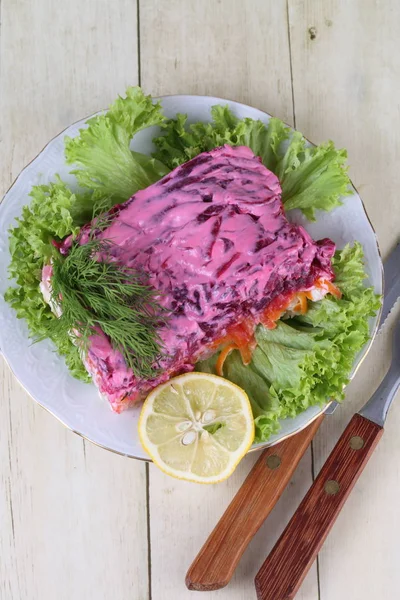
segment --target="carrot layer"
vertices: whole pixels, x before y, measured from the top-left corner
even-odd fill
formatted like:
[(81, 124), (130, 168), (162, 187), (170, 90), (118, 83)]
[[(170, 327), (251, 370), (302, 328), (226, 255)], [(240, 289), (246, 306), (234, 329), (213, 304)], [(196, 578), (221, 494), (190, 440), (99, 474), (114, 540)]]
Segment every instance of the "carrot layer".
[(222, 349), (219, 355), (216, 365), (216, 374), (222, 377), (223, 375), (223, 368), (225, 361), (228, 356), (233, 350), (238, 349), (237, 345), (235, 344), (230, 344), (228, 345)]
[[(256, 323), (251, 319), (247, 319), (241, 323), (229, 328), (225, 337), (215, 342), (215, 347), (225, 344), (220, 353), (216, 365), (216, 371), (218, 375), (223, 376), (223, 367), (226, 360), (230, 353), (234, 350), (239, 350), (244, 365), (248, 365), (251, 361), (253, 351), (256, 345), (254, 334)], [(297, 314), (305, 314), (308, 309), (307, 299), (313, 300), (311, 292), (307, 291), (305, 292), (289, 293), (275, 298), (268, 306), (262, 314), (260, 321), (266, 328), (271, 329), (276, 328), (276, 323), (296, 297), (298, 301), (292, 310)], [(320, 279), (316, 281), (316, 287), (324, 289), (329, 293), (338, 298), (342, 296), (340, 290), (330, 281)]]

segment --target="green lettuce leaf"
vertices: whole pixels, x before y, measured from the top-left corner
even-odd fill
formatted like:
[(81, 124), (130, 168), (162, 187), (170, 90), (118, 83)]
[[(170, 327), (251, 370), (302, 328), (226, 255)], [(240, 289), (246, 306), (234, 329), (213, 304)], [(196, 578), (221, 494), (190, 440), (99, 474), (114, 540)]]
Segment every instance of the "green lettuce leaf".
[[(250, 398), (256, 425), (256, 442), (266, 441), (271, 435), (279, 430), (279, 420), (297, 415), (312, 405), (323, 405), (329, 398), (341, 401), (344, 396), (343, 387), (348, 383), (355, 357), (369, 338), (369, 318), (375, 314), (380, 305), (380, 299), (370, 287), (365, 287), (363, 281), (365, 277), (362, 246), (356, 242), (352, 247), (347, 246), (341, 251), (336, 252), (333, 262), (337, 284), (343, 292), (343, 298), (337, 299), (328, 295), (321, 301), (309, 303), (309, 310), (305, 315), (279, 322), (275, 329), (269, 330), (260, 325), (256, 332), (257, 346), (249, 366), (243, 365), (238, 352), (230, 354), (224, 363), (224, 376), (246, 390)], [(215, 373), (216, 354), (209, 359), (198, 363), (196, 369)]]
[(341, 204), (340, 198), (350, 194), (346, 163), (347, 155), (346, 150), (337, 150), (331, 141), (315, 147), (308, 147), (304, 138), (299, 132), (295, 132), (292, 137), (285, 153), (278, 162), (277, 173), (282, 185), (282, 196), (287, 211), (296, 208), (300, 209), (309, 220), (315, 220), (315, 209), (329, 211)]
[(329, 211), (341, 204), (340, 198), (350, 193), (346, 162), (347, 154), (345, 150), (337, 150), (332, 141), (311, 148), (300, 132), (290, 133), (290, 128), (277, 118), (271, 118), (267, 125), (260, 121), (247, 118), (238, 120), (227, 106), (214, 106), (211, 111), (212, 123), (197, 123), (187, 126), (187, 116), (181, 114), (163, 124), (164, 133), (153, 140), (158, 150), (152, 155), (172, 169), (201, 153), (226, 144), (234, 146), (243, 145), (250, 147), (256, 155), (260, 157), (264, 165), (279, 177), (282, 188), (282, 200), (287, 210), (299, 208), (309, 220), (315, 220), (315, 209)]
[(249, 146), (255, 154), (261, 157), (264, 164), (271, 170), (275, 171), (279, 156), (279, 149), (281, 145), (289, 136), (290, 129), (279, 119), (272, 118), (267, 125), (258, 120), (247, 118), (239, 121), (227, 107), (218, 105), (211, 108), (212, 123), (200, 122), (187, 126), (187, 116), (179, 113), (175, 119), (171, 119), (162, 125), (163, 129), (162, 135), (153, 139), (158, 150), (152, 155), (172, 169), (186, 162), (200, 153), (227, 144), (234, 146), (241, 145)]
[(9, 242), (11, 257), (9, 273), (16, 285), (7, 291), (5, 298), (16, 311), (18, 317), (26, 320), (33, 339), (50, 337), (56, 346), (58, 353), (65, 356), (66, 362), (74, 376), (85, 381), (89, 379), (78, 352), (68, 336), (50, 334), (49, 322), (55, 318), (42, 296), (39, 286), (43, 265), (49, 262), (55, 250), (51, 240), (61, 240), (70, 234), (76, 235), (80, 227), (118, 202), (125, 200), (138, 190), (146, 187), (167, 173), (170, 169), (153, 158), (130, 150), (130, 143), (135, 134), (144, 128), (160, 124), (165, 120), (159, 103), (153, 104), (151, 97), (144, 95), (140, 88), (128, 88), (125, 98), (118, 98), (106, 113), (89, 120), (87, 129), (83, 129), (76, 138), (66, 138), (66, 158), (68, 163), (80, 166), (74, 172), (81, 187), (87, 188), (87, 192), (75, 194), (58, 178), (48, 185), (36, 186), (31, 191), (31, 203), (23, 208), (22, 215), (10, 232)]
[(185, 126), (188, 116), (178, 113), (175, 119), (168, 120), (163, 126), (164, 133), (153, 140), (157, 148), (153, 156), (171, 169), (173, 169), (189, 160), (209, 148), (213, 148), (215, 132), (211, 124), (199, 123), (188, 129)]
[[(15, 280), (16, 286), (8, 289), (4, 297), (15, 310), (18, 317), (26, 320), (33, 339), (41, 339), (48, 336), (48, 321), (56, 318), (43, 298), (39, 287), (42, 267), (49, 262), (55, 251), (52, 240), (60, 240), (69, 235), (78, 233), (79, 227), (91, 219), (93, 208), (91, 194), (74, 194), (58, 177), (54, 184), (34, 186), (30, 194), (32, 199), (29, 205), (23, 208), (21, 217), (17, 219), (17, 226), (11, 229), (9, 239), (11, 258), (9, 269), (10, 277)], [(52, 340), (56, 346), (58, 353), (64, 356), (68, 367), (73, 375), (79, 379), (89, 382), (89, 377), (83, 365), (77, 349), (67, 335)]]
[(150, 96), (145, 96), (139, 87), (127, 89), (125, 98), (119, 97), (105, 114), (96, 116), (88, 120), (86, 129), (81, 129), (79, 135), (74, 138), (66, 138), (65, 156), (68, 164), (78, 165), (79, 169), (72, 170), (80, 185), (93, 191), (97, 200), (101, 199), (104, 207), (110, 207), (118, 202), (125, 201), (140, 189), (147, 187), (169, 172), (168, 168), (156, 159), (130, 150), (130, 144), (133, 137), (137, 132), (147, 127), (161, 124), (164, 120), (160, 103), (154, 104)]
[[(58, 178), (54, 184), (33, 187), (31, 204), (23, 209), (22, 215), (10, 233), (11, 262), (9, 272), (17, 284), (8, 290), (6, 297), (17, 312), (18, 317), (26, 319), (32, 336), (39, 340), (49, 331), (48, 321), (55, 318), (41, 296), (39, 285), (42, 267), (50, 260), (55, 250), (51, 242), (77, 233), (80, 226), (118, 202), (124, 201), (137, 191), (158, 180), (171, 169), (202, 152), (225, 144), (249, 146), (280, 179), (282, 187), (282, 197), (287, 209), (299, 208), (310, 218), (314, 218), (315, 209), (329, 210), (340, 203), (340, 197), (347, 193), (348, 181), (344, 151), (335, 149), (331, 142), (311, 149), (299, 132), (292, 133), (280, 119), (271, 119), (267, 125), (252, 119), (237, 119), (225, 105), (212, 107), (212, 123), (196, 123), (188, 126), (186, 115), (179, 115), (173, 120), (165, 120), (159, 103), (155, 104), (138, 88), (129, 88), (125, 98), (118, 98), (106, 113), (89, 120), (87, 129), (82, 129), (77, 137), (66, 140), (66, 160), (76, 166), (75, 173), (79, 183), (88, 192), (75, 194)], [(377, 300), (372, 290), (363, 286), (362, 248), (357, 244), (336, 254), (334, 262), (338, 285), (345, 294), (340, 301), (329, 296), (319, 303), (312, 303), (307, 314), (300, 318), (281, 324), (273, 331), (257, 328), (258, 346), (250, 366), (244, 367), (237, 352), (232, 353), (226, 363), (227, 377), (248, 390), (256, 422), (258, 439), (263, 440), (279, 427), (279, 418), (296, 414), (312, 403), (324, 402), (328, 396), (339, 398), (355, 356), (368, 337), (368, 317), (377, 307)], [(141, 129), (160, 124), (164, 131), (155, 140), (157, 150), (152, 158), (130, 149), (132, 139)], [(74, 375), (85, 380), (89, 380), (77, 350), (69, 338), (52, 339)], [(216, 356), (200, 365), (204, 369), (214, 369)]]

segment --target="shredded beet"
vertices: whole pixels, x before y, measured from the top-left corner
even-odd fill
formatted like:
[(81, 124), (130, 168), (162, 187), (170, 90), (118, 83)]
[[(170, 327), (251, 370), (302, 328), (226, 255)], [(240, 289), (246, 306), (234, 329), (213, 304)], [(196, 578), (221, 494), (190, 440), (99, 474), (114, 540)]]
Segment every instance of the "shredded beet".
[[(86, 363), (101, 394), (107, 398), (118, 413), (133, 400), (142, 397), (145, 392), (176, 373), (192, 369), (197, 359), (209, 353), (216, 341), (224, 338), (228, 329), (244, 320), (257, 324), (266, 308), (278, 296), (312, 288), (318, 278), (332, 280), (331, 258), (335, 248), (330, 240), (315, 242), (302, 227), (289, 223), (282, 208), (280, 182), (247, 147), (231, 147), (227, 145), (196, 157), (146, 189), (140, 191), (125, 203), (116, 207), (110, 212), (111, 224), (96, 235), (114, 242), (113, 255), (116, 261), (146, 273), (152, 286), (161, 292), (160, 301), (170, 312), (169, 322), (159, 330), (165, 354), (160, 364), (162, 374), (151, 381), (137, 380), (127, 368), (121, 355), (112, 349), (105, 335), (93, 336)], [(81, 229), (80, 244), (87, 243), (90, 225)], [(60, 251), (67, 254), (72, 241), (68, 237)]]

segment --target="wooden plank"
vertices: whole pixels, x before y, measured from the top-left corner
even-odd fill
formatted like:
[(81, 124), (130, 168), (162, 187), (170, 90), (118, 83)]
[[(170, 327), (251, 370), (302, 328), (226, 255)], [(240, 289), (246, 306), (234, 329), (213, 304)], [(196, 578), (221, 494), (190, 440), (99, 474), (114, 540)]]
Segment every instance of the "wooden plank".
[[(15, 381), (2, 360), (0, 370), (0, 428), (0, 521), (3, 527), (0, 542), (0, 600), (70, 600), (97, 599), (144, 600), (148, 598), (145, 464), (117, 456), (95, 447), (68, 431), (52, 417), (33, 402)], [(107, 105), (128, 84), (137, 82), (137, 50), (136, 5), (129, 0), (120, 0), (110, 3), (105, 0), (71, 1), (67, 3), (55, 3), (48, 0), (3, 0), (1, 30), (1, 136), (2, 153), (0, 187), (3, 194), (22, 167), (36, 155), (47, 141), (70, 123)]]
[(289, 0), (294, 95), (297, 128), (315, 142), (331, 139), (348, 150), (351, 177), (362, 196), (371, 219), (376, 229), (384, 256), (391, 247), (400, 229), (400, 211), (396, 210), (400, 180), (400, 140), (398, 134), (400, 115), (395, 99), (397, 91), (396, 83), (400, 76), (400, 57), (398, 51), (397, 24), (400, 17), (400, 5), (394, 0), (383, 2), (372, 0), (327, 0), (323, 3), (316, 0)]
[[(293, 122), (289, 52), (285, 3), (259, 0), (247, 3), (236, 0), (212, 1), (176, 0), (166, 3), (161, 0), (145, 1), (140, 3), (141, 82), (147, 92), (154, 94), (205, 94), (230, 98), (254, 105), (288, 121)], [(150, 516), (152, 597), (162, 600), (180, 600), (193, 598), (193, 593), (186, 590), (184, 581), (186, 570), (253, 464), (257, 456), (249, 456), (244, 460), (230, 480), (216, 486), (201, 486), (173, 480), (150, 465)], [(311, 456), (307, 453), (293, 480), (265, 526), (261, 529), (243, 558), (236, 575), (230, 586), (217, 592), (203, 593), (204, 598), (223, 598), (247, 600), (255, 596), (253, 577), (311, 482)], [(299, 595), (299, 600), (314, 600), (319, 596), (315, 566)]]
[(62, 600), (96, 598), (107, 600), (111, 597), (140, 600), (148, 598), (145, 484), (145, 466), (97, 448), (68, 431), (49, 414), (35, 405), (14, 380), (2, 361), (1, 375), (2, 389), (1, 419), (2, 425), (0, 483), (0, 517), (2, 525), (0, 575), (0, 600), (51, 600), (55, 598)]
[[(185, 588), (185, 573), (213, 527), (224, 511), (251, 468), (257, 455), (252, 455), (245, 458), (228, 481), (212, 486), (204, 486), (174, 480), (160, 472), (154, 465), (150, 465), (150, 517), (152, 597), (168, 600), (190, 600), (194, 594)], [(306, 492), (311, 482), (311, 453), (308, 451), (300, 463), (294, 476), (269, 518), (256, 535), (245, 553), (229, 586), (221, 590), (212, 592), (202, 592), (202, 596), (207, 600), (217, 599), (244, 600), (255, 597), (254, 578), (256, 573)], [(317, 585), (316, 568), (314, 567), (305, 581), (298, 595), (299, 600), (315, 600), (317, 596)]]
[[(400, 119), (396, 98), (400, 69), (397, 26), (400, 16), (400, 5), (393, 0), (383, 3), (370, 0), (338, 0), (325, 2), (289, 0), (289, 8), (295, 105), (298, 128), (312, 140), (318, 142), (329, 138), (348, 149), (351, 177), (359, 189), (376, 230), (384, 256), (394, 244), (400, 230), (400, 213), (398, 206), (400, 143), (398, 135)], [(400, 584), (399, 562), (400, 552), (398, 541), (400, 526), (398, 499), (400, 492), (400, 472), (397, 459), (399, 452), (400, 403), (396, 402), (391, 410), (383, 438), (330, 535), (320, 555), (321, 600), (336, 600), (341, 597), (359, 600), (378, 598), (388, 600), (397, 597)], [(315, 445), (315, 466), (318, 471), (353, 414), (370, 396), (384, 375), (390, 356), (390, 329), (399, 313), (390, 316), (385, 330), (378, 337), (357, 376), (348, 389), (346, 402), (332, 418), (326, 419), (317, 437)]]
[(42, 148), (53, 136), (75, 121), (105, 107), (130, 84), (138, 83), (136, 3), (126, 0), (118, 0), (111, 5), (107, 0), (89, 0), (83, 3), (76, 0), (61, 5), (50, 0), (2, 0), (1, 42), (1, 98), (2, 116), (1, 123), (3, 155), (1, 189), (3, 194), (16, 175)]
[(188, 94), (211, 95), (243, 102), (264, 110), (291, 123), (293, 118), (289, 52), (285, 2), (254, 0), (250, 3), (245, 3), (240, 0), (204, 0), (200, 2), (193, 0), (173, 0), (167, 3), (160, 0), (140, 1), (140, 12), (141, 82), (147, 92), (154, 94)]

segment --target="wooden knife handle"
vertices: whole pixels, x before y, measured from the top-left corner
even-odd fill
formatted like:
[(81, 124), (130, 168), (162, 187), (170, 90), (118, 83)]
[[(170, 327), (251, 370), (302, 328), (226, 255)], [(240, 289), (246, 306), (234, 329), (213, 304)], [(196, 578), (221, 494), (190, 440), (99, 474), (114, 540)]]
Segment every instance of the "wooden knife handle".
[(290, 600), (294, 598), (325, 540), (347, 498), (359, 477), (383, 433), (383, 428), (356, 413), (352, 419), (333, 450), (322, 469), (275, 546), (256, 575), (255, 582), (258, 600)]
[(240, 559), (249, 543), (269, 514), (285, 488), (323, 419), (323, 414), (301, 432), (263, 451), (241, 487), (188, 570), (186, 577), (186, 585), (190, 590), (209, 591), (220, 589), (228, 584)]

